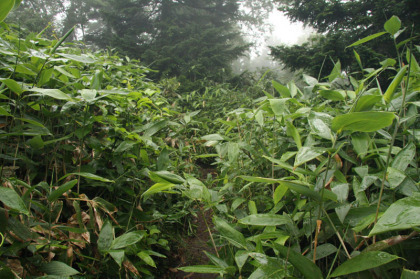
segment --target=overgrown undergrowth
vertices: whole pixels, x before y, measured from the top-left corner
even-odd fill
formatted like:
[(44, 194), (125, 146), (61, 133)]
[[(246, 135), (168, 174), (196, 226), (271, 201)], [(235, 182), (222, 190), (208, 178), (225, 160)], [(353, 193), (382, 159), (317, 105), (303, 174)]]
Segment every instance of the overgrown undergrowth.
[[(217, 274), (221, 278), (328, 278), (332, 277), (377, 278), (418, 278), (420, 265), (419, 250), (420, 205), (418, 155), (420, 128), (418, 122), (420, 68), (416, 60), (419, 50), (415, 40), (399, 43), (400, 20), (393, 16), (377, 36), (390, 36), (390, 43), (395, 43), (398, 56), (384, 61), (375, 69), (365, 69), (357, 54), (357, 46), (375, 37), (353, 43), (355, 58), (362, 68), (356, 73), (343, 73), (338, 60), (331, 74), (323, 80), (302, 76), (306, 86), (298, 88), (292, 80), (286, 86), (274, 81), (271, 87), (266, 87), (263, 80), (248, 89), (232, 90), (226, 85), (212, 85), (190, 94), (178, 95), (176, 80), (167, 80), (159, 85), (147, 79), (148, 70), (135, 61), (106, 52), (90, 53), (79, 47), (45, 39), (34, 33), (23, 39), (18, 32), (4, 25), (0, 31), (0, 139), (1, 143), (0, 232), (0, 278), (123, 278), (162, 278), (172, 267), (167, 258), (183, 235), (196, 233), (190, 216), (213, 216), (212, 224), (208, 218), (201, 219), (207, 228), (209, 249), (204, 250), (210, 264), (178, 268), (186, 272)], [(385, 73), (395, 77), (386, 85), (378, 83), (378, 77)]]

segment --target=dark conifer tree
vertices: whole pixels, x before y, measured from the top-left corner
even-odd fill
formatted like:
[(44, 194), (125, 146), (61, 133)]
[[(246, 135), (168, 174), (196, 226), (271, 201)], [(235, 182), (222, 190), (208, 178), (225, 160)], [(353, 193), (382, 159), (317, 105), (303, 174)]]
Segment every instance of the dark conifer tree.
[[(283, 12), (294, 22), (302, 22), (318, 31), (319, 35), (314, 36), (311, 40), (301, 45), (287, 46), (271, 46), (271, 52), (273, 57), (281, 62), (291, 70), (304, 69), (312, 75), (317, 77), (323, 65), (322, 77), (328, 74), (334, 66), (330, 58), (341, 61), (343, 67), (353, 71), (358, 68), (352, 50), (345, 47), (364, 37), (383, 31), (383, 24), (394, 15), (398, 16), (407, 28), (405, 32), (401, 34), (399, 39), (408, 38), (412, 33), (420, 34), (420, 6), (417, 0), (352, 0), (348, 1), (332, 0), (277, 0), (278, 9)], [(361, 57), (365, 67), (377, 67), (384, 57), (392, 57), (396, 55), (395, 47), (389, 37), (384, 36), (366, 44), (360, 45), (356, 49)]]

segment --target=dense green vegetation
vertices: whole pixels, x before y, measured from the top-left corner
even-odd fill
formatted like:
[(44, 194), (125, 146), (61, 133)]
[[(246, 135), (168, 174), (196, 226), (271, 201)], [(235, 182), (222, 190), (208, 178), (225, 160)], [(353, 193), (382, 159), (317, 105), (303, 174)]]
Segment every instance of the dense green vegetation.
[[(3, 23), (0, 28), (0, 144), (1, 151), (0, 224), (0, 278), (182, 278), (181, 271), (209, 274), (225, 278), (419, 278), (420, 178), (418, 154), (420, 131), (418, 118), (420, 75), (418, 38), (400, 39), (403, 29), (399, 17), (393, 16), (381, 28), (380, 32), (352, 43), (349, 49), (382, 39), (394, 48), (397, 55), (383, 60), (372, 68), (363, 68), (364, 61), (356, 51), (354, 59), (361, 69), (353, 75), (346, 74), (338, 61), (324, 79), (304, 75), (300, 83), (271, 81), (267, 73), (254, 82), (230, 84), (200, 77), (189, 80), (197, 89), (179, 92), (181, 78), (164, 78), (157, 82), (149, 79), (153, 71), (136, 60), (121, 56), (110, 50), (91, 52), (78, 42), (64, 43), (72, 36), (73, 28), (57, 40), (46, 39), (42, 34), (30, 33)], [(177, 260), (184, 242), (184, 255), (197, 256), (188, 246), (187, 237), (198, 233), (199, 226), (204, 227), (207, 244), (203, 252), (209, 261)], [(15, 1), (5, 1), (0, 13), (0, 21), (5, 18)], [(382, 83), (383, 76), (392, 77)]]

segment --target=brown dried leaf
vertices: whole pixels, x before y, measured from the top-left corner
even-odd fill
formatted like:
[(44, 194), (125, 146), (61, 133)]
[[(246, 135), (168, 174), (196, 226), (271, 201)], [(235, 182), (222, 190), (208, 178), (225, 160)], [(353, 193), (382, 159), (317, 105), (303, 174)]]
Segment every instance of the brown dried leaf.
[(126, 269), (135, 274), (138, 276), (140, 276), (140, 274), (136, 267), (129, 261), (127, 260), (126, 259), (123, 263), (123, 265)]
[(21, 262), (17, 259), (7, 259), (6, 263), (7, 267), (9, 267), (14, 273), (20, 277), (24, 276), (23, 275), (24, 270), (22, 264), (21, 266)]

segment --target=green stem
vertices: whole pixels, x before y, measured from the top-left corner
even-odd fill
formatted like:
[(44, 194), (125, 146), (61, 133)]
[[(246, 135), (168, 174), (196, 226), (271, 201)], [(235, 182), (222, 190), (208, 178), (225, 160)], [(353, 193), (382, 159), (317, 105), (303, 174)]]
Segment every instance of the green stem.
[[(387, 156), (386, 163), (383, 176), (382, 178), (380, 191), (375, 217), (374, 225), (376, 225), (378, 219), (379, 211), (380, 206), (384, 190), (385, 182), (388, 169), (391, 156), (392, 149), (398, 132), (400, 120), (400, 118), (402, 115), (404, 110), (406, 99), (406, 93), (409, 86), (410, 75), (411, 69), (411, 56), (410, 55), (410, 59), (407, 74), (407, 83), (406, 85), (402, 87), (402, 102), (398, 116), (398, 117), (396, 121), (392, 138), (390, 144)], [(375, 243), (375, 236), (373, 242)]]

